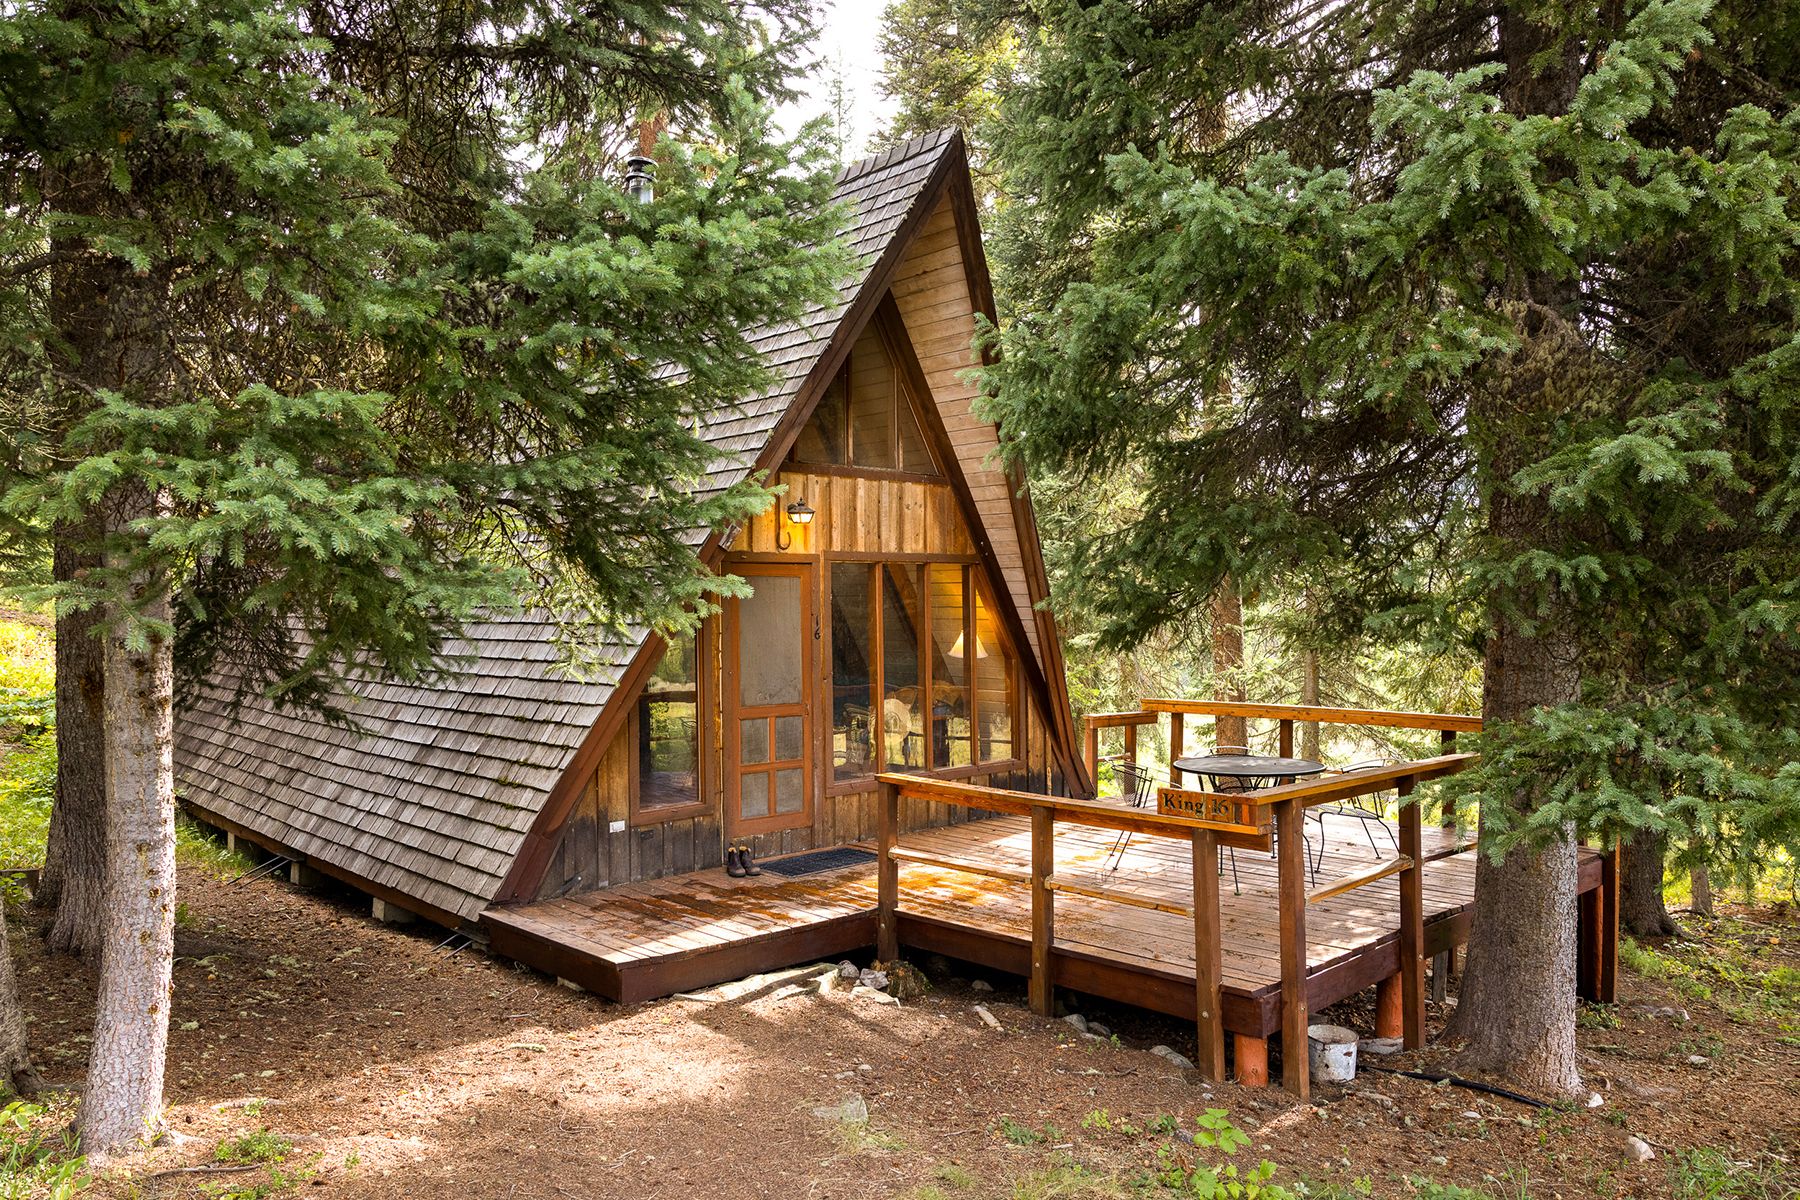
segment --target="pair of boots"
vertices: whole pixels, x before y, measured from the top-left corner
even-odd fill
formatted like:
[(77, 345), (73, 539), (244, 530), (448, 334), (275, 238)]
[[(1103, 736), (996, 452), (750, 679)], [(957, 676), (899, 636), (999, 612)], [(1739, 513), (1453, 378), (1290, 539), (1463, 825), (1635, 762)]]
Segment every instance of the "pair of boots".
[(755, 863), (751, 849), (746, 843), (736, 842), (729, 847), (726, 854), (726, 868), (728, 876), (734, 878), (742, 878), (748, 876), (760, 876), (763, 872)]

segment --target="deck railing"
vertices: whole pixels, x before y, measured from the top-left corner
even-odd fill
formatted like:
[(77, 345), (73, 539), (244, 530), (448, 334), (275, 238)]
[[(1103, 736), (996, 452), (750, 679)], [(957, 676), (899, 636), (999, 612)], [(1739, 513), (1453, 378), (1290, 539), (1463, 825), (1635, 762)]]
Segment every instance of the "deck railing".
[[(1029, 888), (1031, 913), (1030, 1004), (1040, 1014), (1053, 1014), (1056, 893), (1187, 916), (1194, 921), (1197, 1067), (1211, 1080), (1225, 1075), (1218, 853), (1223, 847), (1273, 848), (1277, 865), (1284, 1087), (1303, 1097), (1308, 1094), (1306, 912), (1309, 905), (1397, 874), (1399, 878), (1400, 968), (1395, 981), (1401, 993), (1404, 1039), (1410, 1048), (1424, 1044), (1424, 931), (1422, 822), (1417, 804), (1400, 805), (1400, 856), (1371, 869), (1307, 890), (1303, 824), (1306, 808), (1396, 789), (1403, 799), (1417, 784), (1462, 770), (1477, 756), (1451, 754), (1369, 770), (1356, 771), (1254, 792), (1225, 794), (1163, 788), (1156, 812), (1100, 801), (1037, 795), (898, 774), (879, 774), (878, 951), (885, 960), (898, 955), (900, 867), (909, 862), (987, 877)], [(1057, 823), (1187, 841), (1192, 847), (1193, 891), (1188, 904), (1114, 885), (1102, 886), (1055, 871), (1054, 842)], [(1030, 869), (919, 851), (898, 845), (901, 800), (918, 799), (1031, 818)], [(1267, 1082), (1266, 1042), (1238, 1035), (1239, 1081)]]

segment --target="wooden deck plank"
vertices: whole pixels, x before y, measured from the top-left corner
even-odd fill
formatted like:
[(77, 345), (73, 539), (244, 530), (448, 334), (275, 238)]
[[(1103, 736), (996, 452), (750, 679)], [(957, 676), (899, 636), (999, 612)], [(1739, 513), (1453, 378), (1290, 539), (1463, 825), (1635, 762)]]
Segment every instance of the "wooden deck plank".
[[(622, 998), (639, 999), (775, 966), (772, 959), (832, 947), (852, 948), (865, 931), (872, 939), (877, 898), (876, 864), (865, 862), (809, 876), (732, 879), (719, 867), (489, 912), (482, 920), (509, 933), (506, 943), (526, 962), (553, 943), (594, 965), (584, 976)], [(950, 865), (958, 861), (989, 864), (1004, 873), (1030, 875), (1032, 849), (1029, 819), (1007, 815), (903, 834), (900, 845), (939, 862), (898, 862), (901, 923), (945, 946), (993, 949), (992, 963), (1011, 962), (1021, 950), (1028, 965), (1032, 933), (1029, 887), (1013, 880), (969, 874)], [(1125, 906), (1078, 892), (1057, 893), (1053, 944), (1058, 978), (1123, 991), (1165, 1011), (1192, 1004), (1195, 952), (1192, 920), (1177, 913)], [(1264, 852), (1237, 851), (1235, 889), (1229, 856), (1219, 882), (1223, 1007), (1232, 1031), (1264, 1033), (1281, 987), (1276, 862)], [(1316, 1006), (1397, 959), (1400, 918), (1399, 878), (1391, 876), (1310, 905), (1307, 916), (1305, 956), (1309, 991)], [(1100, 892), (1125, 889), (1182, 908), (1192, 902), (1192, 846), (1187, 840), (1134, 835), (1115, 869), (1108, 869), (1117, 834), (1059, 823), (1054, 841), (1054, 873)], [(1422, 829), (1422, 899), (1429, 941), (1453, 944), (1465, 927), (1476, 875), (1473, 855), (1443, 857), (1461, 844), (1454, 831)], [(1326, 842), (1316, 887), (1369, 869), (1395, 852), (1385, 833), (1353, 818), (1326, 817)], [(1584, 887), (1597, 880), (1598, 870), (1584, 870)], [(1317, 839), (1321, 826), (1308, 820), (1308, 835)]]

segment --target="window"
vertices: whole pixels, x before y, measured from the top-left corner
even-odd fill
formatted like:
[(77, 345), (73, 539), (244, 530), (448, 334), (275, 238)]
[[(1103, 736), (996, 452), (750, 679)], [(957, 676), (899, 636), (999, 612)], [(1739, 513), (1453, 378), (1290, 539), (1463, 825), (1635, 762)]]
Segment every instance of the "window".
[(975, 684), (978, 762), (1004, 761), (1014, 758), (1012, 685), (1015, 675), (1011, 653), (1000, 638), (982, 589), (976, 588), (973, 607), (975, 622)]
[(875, 609), (871, 589), (873, 571), (866, 563), (834, 563), (830, 571), (831, 656), (832, 779), (841, 781), (874, 773), (876, 657)]
[(972, 761), (970, 754), (972, 705), (970, 668), (970, 640), (967, 636), (967, 610), (966, 567), (948, 564), (931, 564), (927, 569), (929, 584), (930, 635), (929, 639), (932, 686), (931, 722), (932, 764), (941, 768), (968, 766)]
[(832, 382), (794, 444), (793, 459), (801, 463), (930, 474), (936, 473), (906, 386), (878, 330), (871, 323), (855, 343), (845, 365)]
[(944, 771), (1013, 758), (1013, 662), (977, 585), (977, 568), (957, 563), (836, 563), (830, 568), (832, 781), (842, 784), (882, 771)]
[(697, 693), (697, 637), (691, 634), (671, 641), (639, 694), (636, 709), (638, 789), (637, 807), (640, 811), (700, 804), (699, 777), (699, 707)]
[(924, 602), (918, 566), (889, 564), (879, 569), (882, 580), (882, 628), (883, 699), (882, 716), (886, 768), (892, 771), (927, 767), (923, 735), (922, 672), (920, 649)]

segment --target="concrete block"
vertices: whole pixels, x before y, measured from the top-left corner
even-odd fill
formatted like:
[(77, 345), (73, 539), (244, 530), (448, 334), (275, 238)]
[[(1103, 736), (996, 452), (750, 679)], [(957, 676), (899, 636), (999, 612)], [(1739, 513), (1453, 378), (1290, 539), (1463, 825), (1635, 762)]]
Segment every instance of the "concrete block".
[(587, 991), (582, 985), (567, 978), (558, 976), (556, 980), (557, 984), (572, 991), (581, 992)]
[(371, 903), (371, 912), (374, 919), (384, 923), (398, 926), (412, 924), (418, 917), (410, 911), (387, 902), (376, 896)]
[(328, 877), (316, 868), (304, 862), (294, 861), (289, 864), (288, 873), (290, 882), (296, 886), (309, 889), (317, 889), (328, 883)]

